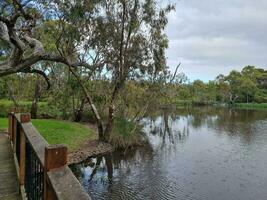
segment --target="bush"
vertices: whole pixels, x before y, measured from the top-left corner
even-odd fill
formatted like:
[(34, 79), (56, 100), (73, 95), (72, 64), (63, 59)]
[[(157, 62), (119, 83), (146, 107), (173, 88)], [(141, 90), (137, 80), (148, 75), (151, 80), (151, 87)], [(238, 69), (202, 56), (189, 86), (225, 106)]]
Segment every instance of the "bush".
[(114, 148), (119, 149), (126, 149), (130, 147), (136, 146), (140, 146), (146, 143), (145, 137), (143, 137), (142, 130), (141, 131), (142, 127), (141, 126), (133, 122), (123, 118), (115, 118), (114, 121), (114, 125), (110, 140), (110, 142), (113, 146)]
[[(61, 112), (54, 106), (50, 105), (46, 102), (39, 102), (38, 105), (38, 118), (61, 118)], [(5, 99), (1, 99), (0, 102), (0, 117), (6, 117), (8, 113), (14, 106), (13, 102)], [(19, 104), (20, 107), (19, 108), (20, 112), (30, 112), (32, 104), (32, 102), (30, 101), (20, 101)]]

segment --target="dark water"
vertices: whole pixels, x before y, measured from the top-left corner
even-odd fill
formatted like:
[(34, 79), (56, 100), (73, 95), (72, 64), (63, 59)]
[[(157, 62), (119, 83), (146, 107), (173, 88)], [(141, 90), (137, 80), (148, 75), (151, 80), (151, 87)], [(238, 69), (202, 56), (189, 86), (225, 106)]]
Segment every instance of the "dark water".
[(160, 199), (193, 200), (267, 200), (267, 111), (237, 110), (206, 108), (197, 108), (188, 110), (166, 111), (153, 113), (143, 120), (145, 132), (150, 142), (149, 147), (128, 151), (126, 157), (117, 152), (110, 155), (91, 159), (81, 164), (74, 166), (73, 170), (85, 188), (93, 199)]

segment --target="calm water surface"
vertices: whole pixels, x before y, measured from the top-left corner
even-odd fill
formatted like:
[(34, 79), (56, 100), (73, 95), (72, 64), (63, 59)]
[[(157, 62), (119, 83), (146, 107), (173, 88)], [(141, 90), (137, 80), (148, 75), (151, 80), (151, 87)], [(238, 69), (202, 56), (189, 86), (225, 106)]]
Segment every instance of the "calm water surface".
[(193, 200), (267, 200), (267, 111), (241, 110), (218, 109), (212, 108), (196, 108), (188, 110), (183, 109), (175, 111), (158, 111), (143, 119), (144, 131), (149, 140), (150, 145), (144, 148), (128, 151), (125, 157), (122, 153), (115, 152), (109, 155), (90, 159), (83, 163), (72, 167), (74, 172), (93, 199), (125, 199), (129, 200), (158, 199)]

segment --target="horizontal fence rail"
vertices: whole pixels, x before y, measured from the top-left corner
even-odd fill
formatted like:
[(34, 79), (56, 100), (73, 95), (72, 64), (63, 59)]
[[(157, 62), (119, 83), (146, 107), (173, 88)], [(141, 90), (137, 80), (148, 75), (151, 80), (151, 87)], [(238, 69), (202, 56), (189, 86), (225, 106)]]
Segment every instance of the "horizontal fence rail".
[(16, 113), (15, 109), (14, 111), (8, 114), (8, 132), (15, 156), (13, 157), (17, 160), (18, 168), (19, 182), (21, 186), (21, 192), (25, 191), (25, 195), (28, 200), (77, 200), (75, 199), (84, 200), (90, 200), (89, 196), (85, 191), (77, 179), (67, 165), (67, 147), (63, 145), (56, 145), (50, 146), (31, 123), (30, 114), (28, 113)]

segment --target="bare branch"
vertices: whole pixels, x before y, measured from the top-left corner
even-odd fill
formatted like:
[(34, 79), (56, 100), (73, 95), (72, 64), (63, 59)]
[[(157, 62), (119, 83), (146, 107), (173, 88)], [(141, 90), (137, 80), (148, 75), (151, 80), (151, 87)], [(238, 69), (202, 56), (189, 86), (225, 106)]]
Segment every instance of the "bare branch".
[(181, 64), (180, 62), (177, 66), (172, 78), (170, 81), (171, 84), (174, 80), (177, 74), (178, 68), (179, 68)]
[(8, 30), (6, 25), (0, 18), (0, 39), (1, 39), (9, 43), (11, 43), (9, 37)]
[(27, 71), (23, 71), (23, 73), (35, 73), (41, 75), (45, 80), (47, 84), (47, 88), (45, 89), (49, 90), (51, 86), (50, 81), (45, 72), (42, 71), (37, 69), (31, 69)]
[(13, 0), (13, 2), (16, 6), (17, 4), (18, 9), (26, 20), (32, 20), (33, 18), (30, 14), (25, 12), (24, 8), (22, 8), (26, 5), (22, 5), (19, 1), (15, 0)]

